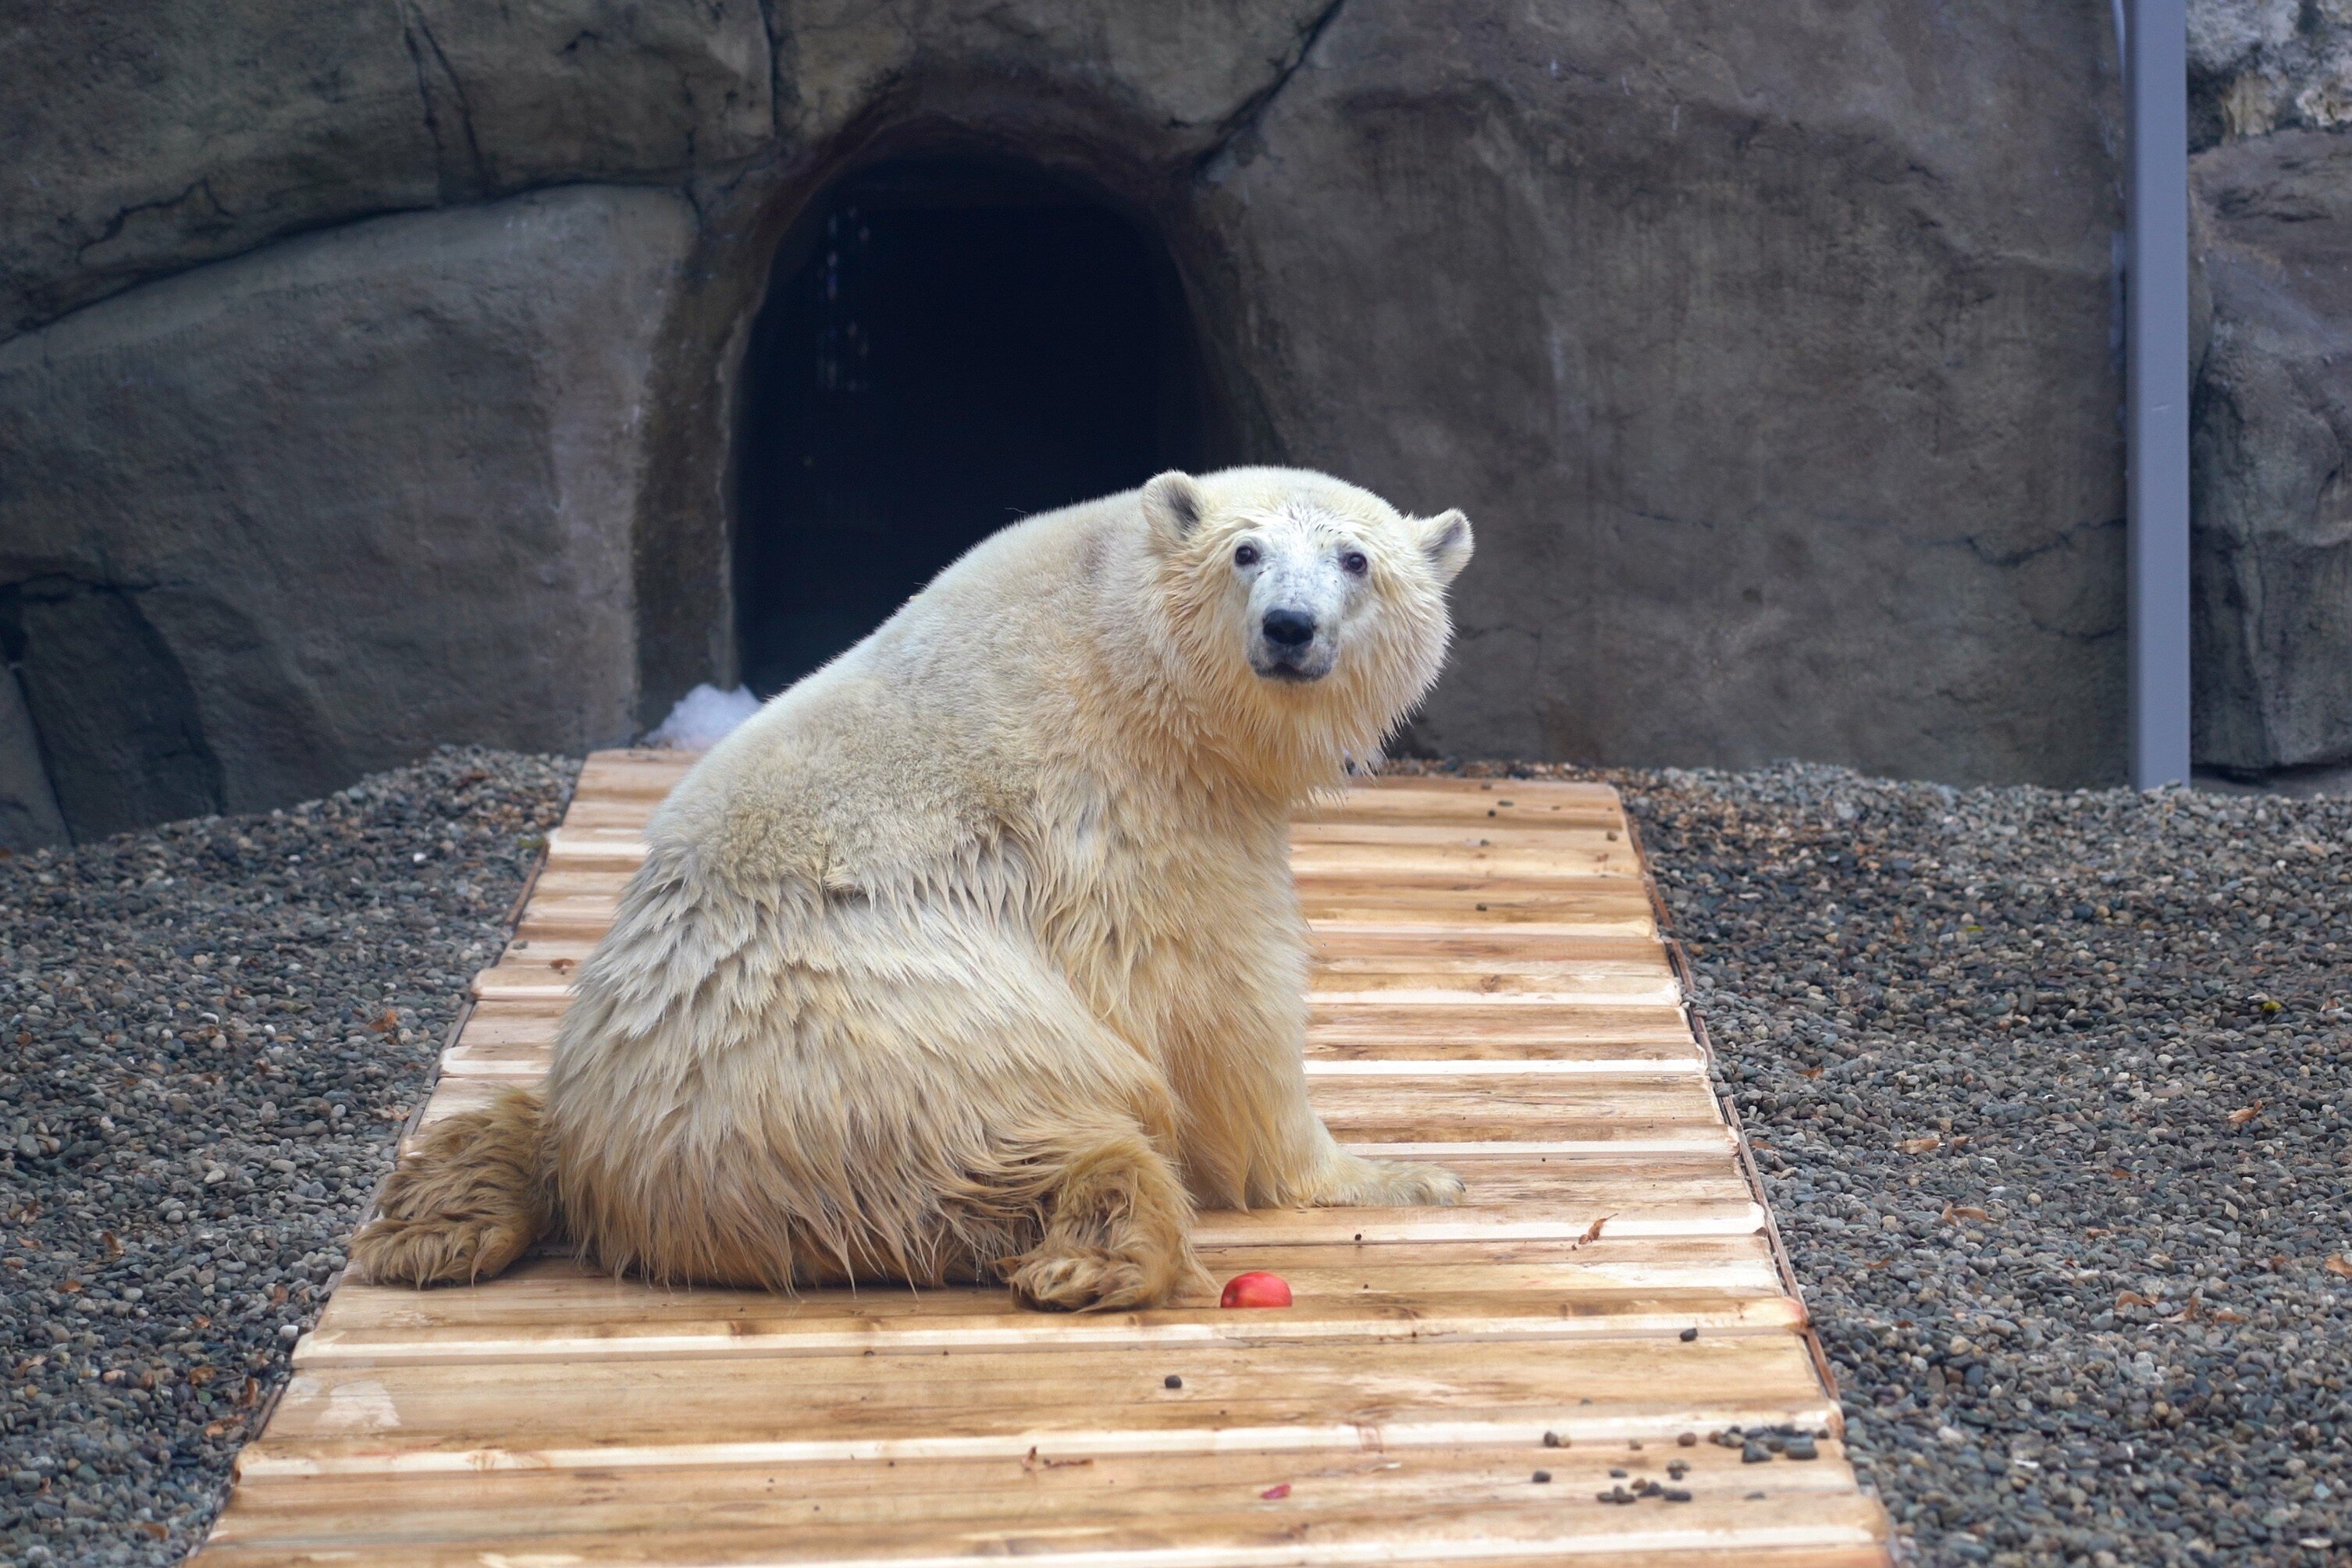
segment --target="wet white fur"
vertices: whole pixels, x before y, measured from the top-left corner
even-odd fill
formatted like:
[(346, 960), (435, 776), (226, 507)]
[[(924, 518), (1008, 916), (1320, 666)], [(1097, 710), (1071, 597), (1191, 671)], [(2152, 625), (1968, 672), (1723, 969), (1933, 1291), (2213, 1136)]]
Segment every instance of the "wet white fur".
[[(927, 1280), (1012, 1271), (1096, 1167), (1166, 1163), (1192, 1201), (1215, 1206), (1450, 1201), (1460, 1184), (1435, 1167), (1365, 1161), (1341, 1152), (1307, 1105), (1302, 1062), (1307, 936), (1287, 868), (1286, 821), (1295, 804), (1369, 758), (1437, 675), (1450, 633), (1444, 591), (1472, 549), (1460, 514), (1415, 520), (1359, 488), (1314, 473), (1255, 467), (1185, 477), (1023, 521), (974, 548), (867, 640), (766, 706), (696, 766), (650, 823), (650, 849), (563, 1021), (544, 1102), (547, 1161), (558, 1221), (591, 1256), (658, 1277), (766, 1283), (882, 1276)], [(1159, 1300), (1189, 1264), (1178, 1197), (1176, 1258), (1119, 1261), (1118, 1251), (1162, 1245), (1098, 1225), (1110, 1257), (1028, 1282), (1047, 1305)], [(1332, 665), (1314, 683), (1269, 681), (1252, 667), (1264, 611), (1278, 603), (1311, 608)], [(1151, 1172), (1109, 1205), (1150, 1207)], [(1242, 539), (1263, 552), (1254, 570), (1234, 565)], [(1369, 558), (1360, 578), (1337, 563), (1352, 548)]]

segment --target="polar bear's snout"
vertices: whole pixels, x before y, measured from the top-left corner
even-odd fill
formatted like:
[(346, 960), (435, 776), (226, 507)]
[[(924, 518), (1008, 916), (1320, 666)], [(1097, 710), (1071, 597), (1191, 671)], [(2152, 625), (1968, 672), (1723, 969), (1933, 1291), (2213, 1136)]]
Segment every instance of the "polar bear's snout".
[(1316, 681), (1330, 672), (1334, 660), (1334, 652), (1314, 610), (1293, 606), (1278, 606), (1266, 611), (1258, 623), (1252, 656), (1252, 666), (1260, 676), (1280, 680), (1304, 682)]
[(1310, 612), (1287, 608), (1277, 608), (1267, 612), (1261, 625), (1266, 641), (1285, 648), (1297, 648), (1311, 643), (1316, 632), (1315, 618)]
[(1367, 559), (1353, 542), (1332, 539), (1320, 529), (1283, 518), (1254, 529), (1234, 549), (1234, 567), (1250, 584), (1245, 616), (1250, 665), (1260, 678), (1296, 683), (1316, 682), (1330, 673), (1336, 661), (1341, 624), (1358, 593), (1361, 573), (1353, 564)]

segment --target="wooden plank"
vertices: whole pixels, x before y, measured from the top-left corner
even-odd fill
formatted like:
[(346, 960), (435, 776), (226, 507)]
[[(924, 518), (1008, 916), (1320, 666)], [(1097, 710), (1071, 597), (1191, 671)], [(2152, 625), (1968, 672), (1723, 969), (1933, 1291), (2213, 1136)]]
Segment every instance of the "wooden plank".
[(634, 871), (646, 856), (646, 842), (637, 831), (628, 829), (606, 828), (572, 829), (567, 826), (553, 830), (548, 836), (548, 865), (551, 870), (568, 872), (579, 870)]
[(1627, 843), (1580, 842), (1572, 848), (1553, 846), (1541, 835), (1514, 834), (1514, 841), (1482, 844), (1448, 842), (1410, 843), (1367, 841), (1369, 833), (1331, 839), (1294, 840), (1292, 866), (1303, 888), (1323, 879), (1360, 881), (1374, 877), (1489, 879), (1575, 884), (1603, 879), (1632, 879), (1638, 886), (1639, 866)]
[[(1515, 879), (1400, 878), (1308, 880), (1300, 888), (1301, 906), (1318, 930), (1375, 928), (1394, 933), (1491, 932), (1500, 928), (1525, 935), (1654, 936), (1654, 919), (1646, 893), (1620, 877), (1532, 882)], [(517, 935), (527, 940), (568, 940), (593, 945), (614, 919), (626, 873), (570, 871), (547, 873), (548, 889), (535, 894)]]
[(589, 1360), (551, 1367), (525, 1363), (320, 1369), (293, 1375), (265, 1434), (240, 1457), (240, 1474), (446, 1473), (514, 1467), (835, 1462), (863, 1458), (1019, 1457), (1033, 1446), (1067, 1456), (1539, 1443), (1548, 1429), (1578, 1443), (1630, 1439), (1669, 1441), (1679, 1432), (1782, 1423), (1835, 1431), (1839, 1416), (1794, 1335), (1724, 1335), (1590, 1341), (1204, 1343), (1173, 1347), (874, 1351), (823, 1356)]
[[(1364, 1072), (1414, 1077), (1524, 1072), (1601, 1076), (1701, 1074), (1706, 1065), (1679, 1008), (1659, 1005), (1617, 1009), (1583, 1005), (1549, 1009), (1529, 1006), (1497, 1009), (1327, 1002), (1312, 1010), (1305, 1066), (1310, 1077)], [(478, 1006), (461, 1040), (443, 1055), (443, 1071), (452, 1076), (534, 1080), (546, 1072), (562, 1004), (559, 998), (488, 999)]]
[(1512, 784), (1401, 778), (1369, 780), (1349, 790), (1343, 799), (1313, 801), (1297, 814), (1296, 821), (1311, 822), (1350, 821), (1427, 825), (1452, 823), (1492, 824), (1516, 829), (1626, 830), (1623, 807), (1615, 791), (1605, 786), (1534, 782)]
[[(1425, 827), (1491, 825), (1514, 830), (1624, 832), (1626, 817), (1615, 791), (1606, 786), (1529, 781), (1516, 785), (1436, 779), (1384, 779), (1362, 781), (1339, 799), (1310, 802), (1294, 820), (1303, 823), (1349, 823)], [(689, 766), (683, 762), (644, 760), (615, 762), (593, 760), (585, 766), (564, 823), (569, 827), (641, 826)]]
[[(1009, 1555), (1061, 1562), (1340, 1563), (1421, 1561), (1460, 1552), (1487, 1562), (1509, 1553), (1719, 1549), (1724, 1542), (1849, 1549), (1869, 1542), (1881, 1520), (1853, 1490), (1850, 1465), (1832, 1441), (1816, 1462), (1742, 1467), (1736, 1453), (1715, 1447), (1572, 1449), (1495, 1446), (1455, 1449), (1223, 1455), (1105, 1455), (1074, 1465), (1060, 1456), (725, 1467), (591, 1472), (519, 1469), (437, 1478), (435, 1506), (382, 1520), (371, 1478), (326, 1476), (290, 1485), (257, 1477), (252, 1511), (219, 1536), (221, 1547), (267, 1551), (273, 1540), (338, 1539), (364, 1520), (373, 1562), (441, 1564), (575, 1559), (649, 1563), (912, 1563)], [(1600, 1495), (1652, 1484), (1688, 1494), (1688, 1500), (1606, 1504)]]
[(1484, 850), (1523, 852), (1552, 858), (1560, 870), (1603, 862), (1630, 863), (1631, 851), (1621, 830), (1615, 827), (1549, 825), (1524, 826), (1479, 821), (1385, 820), (1339, 810), (1325, 817), (1295, 821), (1289, 835), (1294, 851), (1313, 847), (1343, 845), (1401, 851), (1445, 850), (1469, 857)]
[(340, 1290), (295, 1354), (299, 1366), (629, 1355), (811, 1354), (884, 1345), (931, 1348), (1065, 1343), (1177, 1344), (1215, 1340), (1251, 1343), (1298, 1339), (1547, 1337), (1783, 1331), (1801, 1322), (1801, 1309), (1780, 1291), (1760, 1231), (1667, 1239), (1628, 1233), (1591, 1239), (1286, 1248), (1279, 1260), (1297, 1303), (1284, 1311), (1231, 1312), (1215, 1306), (1214, 1282), (1267, 1261), (1258, 1246), (1206, 1244), (1200, 1250), (1209, 1281), (1170, 1307), (1144, 1312), (1066, 1316), (1016, 1311), (1002, 1288), (815, 1290), (785, 1296), (756, 1291), (655, 1286), (583, 1270), (568, 1259), (541, 1258), (473, 1289), (427, 1291), (352, 1283)]
[(1307, 1051), (1309, 1059), (1371, 1061), (1411, 1056), (1492, 1061), (1637, 1057), (1690, 1063), (1702, 1060), (1681, 1007), (1664, 1003), (1621, 1005), (1590, 1001), (1550, 1007), (1526, 1004), (1483, 1008), (1381, 1001), (1339, 1001), (1327, 997), (1310, 999)]
[[(1318, 928), (1377, 927), (1397, 932), (1492, 931), (1501, 928), (1529, 935), (1654, 936), (1655, 927), (1649, 898), (1640, 884), (1614, 875), (1529, 878), (1441, 873), (1307, 876), (1300, 878), (1300, 900), (1306, 915)], [(559, 860), (545, 872), (517, 934), (526, 939), (572, 940), (592, 944), (610, 927), (635, 855), (601, 870)]]
[[(1706, 1334), (1783, 1334), (1803, 1322), (1801, 1308), (1775, 1289), (1737, 1296), (1712, 1288), (1683, 1293), (1558, 1295), (1494, 1289), (1475, 1264), (1444, 1270), (1459, 1289), (1384, 1292), (1329, 1301), (1316, 1312), (1255, 1313), (1249, 1322), (1209, 1301), (1142, 1314), (1060, 1317), (1019, 1310), (1001, 1289), (939, 1288), (918, 1293), (878, 1287), (845, 1300), (841, 1292), (814, 1292), (785, 1303), (764, 1294), (737, 1312), (710, 1311), (692, 1321), (656, 1312), (654, 1304), (677, 1305), (677, 1295), (631, 1282), (577, 1278), (570, 1264), (541, 1260), (530, 1266), (554, 1268), (562, 1300), (600, 1309), (594, 1320), (502, 1321), (489, 1325), (359, 1327), (325, 1323), (307, 1341), (300, 1364), (308, 1367), (540, 1361), (572, 1364), (614, 1357), (737, 1357), (835, 1354), (868, 1348), (946, 1349), (1277, 1343), (1291, 1341), (1577, 1341), (1675, 1336), (1692, 1329)], [(499, 1300), (529, 1281), (522, 1274), (484, 1283), (470, 1293)], [(414, 1304), (415, 1291), (354, 1284), (355, 1302), (379, 1292)], [(1318, 1278), (1292, 1268), (1286, 1278), (1316, 1285)]]
[[(1743, 1467), (1736, 1451), (1674, 1440), (1731, 1424), (1835, 1428), (1837, 1411), (1822, 1386), (1666, 965), (1621, 803), (1607, 788), (1544, 780), (1377, 779), (1300, 814), (1293, 860), (1318, 946), (1305, 1066), (1314, 1103), (1348, 1146), (1392, 1157), (1444, 1157), (1469, 1184), (1459, 1207), (1204, 1213), (1195, 1230), (1206, 1280), (1161, 1310), (1076, 1317), (1019, 1312), (1001, 1287), (767, 1292), (651, 1288), (542, 1256), (475, 1289), (417, 1292), (345, 1282), (296, 1354), (297, 1371), (205, 1552), (206, 1563), (556, 1568), (559, 1563), (948, 1565), (1013, 1553), (1077, 1568), (1461, 1564), (1518, 1568), (1570, 1558), (1663, 1568), (1883, 1568), (1887, 1526), (1832, 1439), (1813, 1463)], [(572, 973), (611, 922), (649, 816), (693, 758), (639, 751), (593, 757), (510, 948), (491, 970), (425, 1114), (432, 1121), (544, 1072)], [(1277, 1312), (1214, 1307), (1213, 1281), (1258, 1266), (1284, 1273), (1296, 1304)], [(1689, 1501), (1602, 1502), (1596, 1495), (1672, 1463)]]
[[(1678, 982), (1656, 942), (1630, 936), (1394, 934), (1371, 928), (1352, 927), (1318, 933), (1309, 979), (1309, 998), (1326, 1000), (1559, 1002), (1603, 1006), (1671, 1005), (1681, 999)], [(480, 1000), (562, 1000), (593, 945), (579, 941), (540, 938), (509, 948), (497, 964), (477, 974), (472, 989)]]
[[(1639, 877), (1639, 867), (1628, 839), (1613, 831), (1590, 829), (1480, 829), (1439, 825), (1369, 823), (1342, 819), (1298, 823), (1292, 831), (1294, 872), (1303, 880), (1334, 876), (1356, 880), (1391, 874), (1411, 876), (1499, 877), (1550, 881)], [(565, 871), (632, 869), (645, 857), (645, 844), (635, 822), (609, 825), (595, 821), (603, 812), (583, 810), (582, 826), (568, 821), (550, 834), (550, 866)]]
[(1319, 928), (1339, 925), (1372, 925), (1400, 931), (1472, 929), (1570, 935), (1607, 934), (1655, 936), (1654, 919), (1645, 889), (1613, 875), (1546, 880), (1395, 873), (1378, 877), (1318, 876), (1300, 880), (1300, 901), (1307, 916)]
[[(1539, 1130), (1591, 1133), (1583, 1138), (1436, 1138), (1342, 1145), (1379, 1157), (1444, 1160), (1464, 1180), (1463, 1202), (1448, 1208), (1314, 1208), (1202, 1215), (1202, 1239), (1213, 1242), (1234, 1237), (1272, 1245), (1370, 1238), (1382, 1241), (1493, 1237), (1580, 1237), (1596, 1220), (1618, 1215), (1618, 1228), (1669, 1235), (1761, 1221), (1759, 1209), (1706, 1208), (1685, 1214), (1676, 1207), (1689, 1190), (1675, 1183), (1663, 1155), (1696, 1159), (1729, 1155), (1732, 1134), (1718, 1122), (1628, 1121), (1616, 1127), (1596, 1122)], [(487, 1104), (507, 1087), (499, 1079), (446, 1079), (426, 1103), (420, 1128)], [(1633, 1163), (1656, 1199), (1643, 1207), (1624, 1203), (1612, 1186)], [(1372, 1113), (1428, 1132), (1452, 1129), (1412, 1123), (1408, 1113), (1376, 1108)], [(1717, 1176), (1737, 1172), (1725, 1161), (1717, 1161)], [(1539, 1180), (1522, 1180), (1528, 1168), (1541, 1168)], [(1311, 1083), (1318, 1101), (1328, 1083)]]
[(700, 754), (656, 748), (634, 748), (593, 753), (584, 762), (574, 789), (574, 804), (621, 799), (640, 800), (648, 813), (700, 759)]
[[(1372, 1155), (1415, 1155), (1441, 1160), (1479, 1155), (1612, 1155), (1729, 1152), (1732, 1141), (1703, 1082), (1694, 1077), (1685, 1082), (1646, 1075), (1615, 1081), (1559, 1076), (1488, 1079), (1465, 1086), (1460, 1080), (1391, 1078), (1369, 1088), (1360, 1080), (1321, 1077), (1309, 1079), (1310, 1101), (1344, 1147)], [(440, 1083), (420, 1120), (420, 1127), (485, 1104), (512, 1079), (452, 1078)]]
[[(581, 1355), (772, 1354), (872, 1347), (879, 1335), (915, 1348), (1092, 1339), (1135, 1345), (1218, 1338), (1244, 1343), (1282, 1338), (1438, 1336), (1442, 1321), (1412, 1314), (1433, 1302), (1465, 1318), (1464, 1298), (1490, 1291), (1531, 1302), (1523, 1333), (1500, 1313), (1443, 1330), (1458, 1337), (1586, 1332), (1607, 1334), (1738, 1329), (1801, 1321), (1801, 1309), (1781, 1291), (1766, 1238), (1756, 1229), (1735, 1235), (1663, 1238), (1642, 1236), (1385, 1244), (1342, 1242), (1285, 1248), (1278, 1260), (1297, 1302), (1286, 1312), (1222, 1312), (1206, 1288), (1186, 1292), (1174, 1306), (1146, 1312), (1072, 1316), (1014, 1312), (1004, 1291), (973, 1288), (817, 1290), (790, 1295), (646, 1284), (583, 1270), (568, 1259), (543, 1256), (475, 1288), (423, 1291), (347, 1281), (294, 1354), (297, 1365), (480, 1359), (498, 1354), (544, 1360), (566, 1345)], [(1255, 1247), (1204, 1245), (1200, 1253), (1211, 1284), (1269, 1260)], [(1371, 1301), (1388, 1314), (1368, 1318), (1352, 1303)]]
[[(1661, 1004), (1618, 1008), (1588, 1005), (1480, 1009), (1391, 1003), (1338, 1003), (1323, 1000), (1310, 1006), (1307, 1050), (1309, 1060), (1369, 1061), (1401, 1059), (1528, 1061), (1630, 1058), (1691, 1063), (1702, 1060), (1681, 1008)], [(488, 1044), (551, 1045), (562, 1006), (562, 998), (487, 1000), (477, 1009), (466, 1030), (467, 1040)]]

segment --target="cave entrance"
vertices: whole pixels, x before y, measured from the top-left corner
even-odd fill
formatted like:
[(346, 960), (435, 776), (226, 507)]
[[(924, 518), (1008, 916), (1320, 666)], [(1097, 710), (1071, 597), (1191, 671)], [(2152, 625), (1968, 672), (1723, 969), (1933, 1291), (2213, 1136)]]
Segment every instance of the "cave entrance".
[(781, 255), (747, 356), (734, 549), (736, 625), (744, 683), (765, 697), (856, 643), (969, 546), (1020, 517), (1133, 486), (1163, 468), (1199, 466), (1202, 418), (1189, 326), (1172, 265), (1154, 237), (1085, 193), (1046, 178), (992, 164), (923, 160), (883, 164), (844, 180), (818, 203)]

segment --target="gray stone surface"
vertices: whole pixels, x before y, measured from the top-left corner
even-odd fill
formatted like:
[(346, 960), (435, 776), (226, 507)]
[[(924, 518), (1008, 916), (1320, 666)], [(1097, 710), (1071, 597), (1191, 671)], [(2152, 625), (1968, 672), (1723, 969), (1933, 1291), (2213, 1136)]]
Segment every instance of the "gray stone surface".
[[(1205, 147), (1287, 72), (1332, 0), (1165, 0), (1160, 4), (1085, 4), (1066, 0), (1009, 0), (1003, 4), (930, 0), (885, 6), (860, 0), (781, 0), (773, 8), (780, 66), (779, 118), (788, 145), (821, 147), (842, 134), (860, 135), (888, 123), (993, 118), (1020, 131), (1030, 153), (1055, 152), (1039, 132), (1058, 121), (1073, 129), (1122, 116), (1131, 145), (1117, 150), (1076, 142), (1063, 152), (1081, 162), (1123, 152), (1161, 162)], [(1150, 141), (1134, 141), (1133, 131), (1149, 127)]]
[(2352, 0), (2188, 0), (2187, 12), (2192, 145), (2202, 148), (2236, 137), (2262, 135), (2284, 128), (2331, 129), (2352, 123)]
[(2193, 167), (2212, 315), (2193, 407), (2192, 464), (2197, 549), (2196, 753), (2200, 763), (2252, 773), (2352, 761), (2352, 497), (2345, 480), (2352, 457), (2352, 139), (2306, 131), (2233, 142), (2199, 156)]
[(269, 807), (325, 791), (443, 743), (509, 737), (546, 750), (576, 750), (628, 735), (635, 685), (631, 546), (645, 474), (639, 441), (660, 327), (695, 225), (687, 203), (659, 190), (577, 186), (483, 206), (374, 219), (151, 284), (0, 347), (0, 450), (10, 454), (0, 514), (0, 610), (16, 624), (23, 684), (68, 822), (80, 840), (171, 817)]
[[(119, 821), (185, 797), (256, 806), (317, 791), (442, 739), (563, 747), (654, 718), (695, 681), (731, 677), (726, 559), (736, 392), (750, 320), (807, 206), (842, 171), (896, 153), (993, 152), (1065, 173), (1157, 233), (1182, 281), (1205, 369), (1213, 458), (1326, 465), (1423, 507), (1464, 505), (1481, 527), (1482, 562), (1461, 584), (1463, 645), (1415, 739), (1443, 751), (1738, 764), (1791, 755), (1936, 779), (2103, 782), (2122, 768), (2120, 394), (2112, 346), (2118, 101), (2107, 10), (1987, 0), (1875, 10), (1808, 0), (1638, 8), (1349, 0), (852, 4), (851, 0), (463, 7), (425, 0), (365, 13), (242, 0), (205, 19), (72, 3), (16, 19), (0, 54), (0, 138), (25, 151), (0, 172), (0, 332), (75, 311), (0, 350), (0, 438), (26, 441), (33, 479), (0, 501), (0, 572), (69, 644), (112, 617), (142, 692), (184, 678), (206, 750), (131, 717), (53, 768), (70, 819), (121, 757), (153, 778), (90, 821)], [(561, 595), (522, 580), (540, 562), (595, 585), (531, 676), (458, 700), (446, 674), (388, 675), (377, 614), (339, 614), (383, 552), (354, 542), (419, 519), (434, 547), (495, 555), (468, 572), (415, 570), (402, 580), (415, 621), (476, 628), (483, 582), (537, 626)], [(667, 187), (663, 240), (622, 219), (567, 254), (499, 193), (577, 180)], [(599, 537), (459, 532), (456, 516), (526, 517), (551, 494)], [(600, 368), (585, 414), (547, 390), (547, 365)], [(320, 271), (290, 305), (258, 286), (301, 257)], [(284, 235), (404, 207), (441, 211), (289, 240)]]
[(0, 850), (14, 853), (34, 849), (64, 845), (69, 839), (14, 668), (0, 666)]
[(362, 5), (256, 0), (194, 6), (149, 1), (58, 0), (0, 14), (0, 340), (145, 277), (242, 252), (278, 236), (376, 214), (588, 179), (673, 179), (757, 152), (772, 135), (772, 62), (758, 0), (539, 0), (496, 5), (413, 0)]
[(720, 550), (730, 402), (703, 390), (731, 374), (766, 257), (835, 169), (889, 152), (941, 146), (1009, 150), (1094, 185), (1162, 236), (1187, 287), (1218, 423), (1214, 455), (1326, 465), (1420, 506), (1465, 505), (1495, 545), (1459, 588), (1465, 641), (1414, 740), (1443, 751), (1738, 763), (1795, 755), (1946, 779), (2114, 780), (2123, 768), (2120, 449), (2114, 351), (2116, 92), (2107, 15), (1982, 3), (1885, 16), (1802, 3), (1701, 5), (1667, 16), (1582, 7), (1423, 7), (1390, 0), (1331, 0), (1240, 26), (1222, 7), (1097, 8), (1075, 26), (1060, 8), (779, 9), (781, 155), (706, 201), (707, 245), (678, 360), (717, 367), (665, 403), (663, 560), (639, 576), (647, 617), (644, 717), (704, 676)]
[(1465, 9), (1357, 0), (1334, 13), (1301, 67), (1202, 170), (1192, 220), (1227, 238), (1223, 267), (1202, 271), (1208, 318), (1231, 341), (1286, 458), (1335, 467), (1413, 507), (1463, 505), (1480, 528), (1481, 560), (1455, 590), (1464, 639), (1419, 732), (1437, 750), (1662, 763), (1831, 758), (1883, 774), (2075, 784), (2117, 779), (2123, 764), (2119, 385), (2110, 346), (2116, 86), (2105, 9), (1975, 4), (1874, 9), (1792, 4)]

